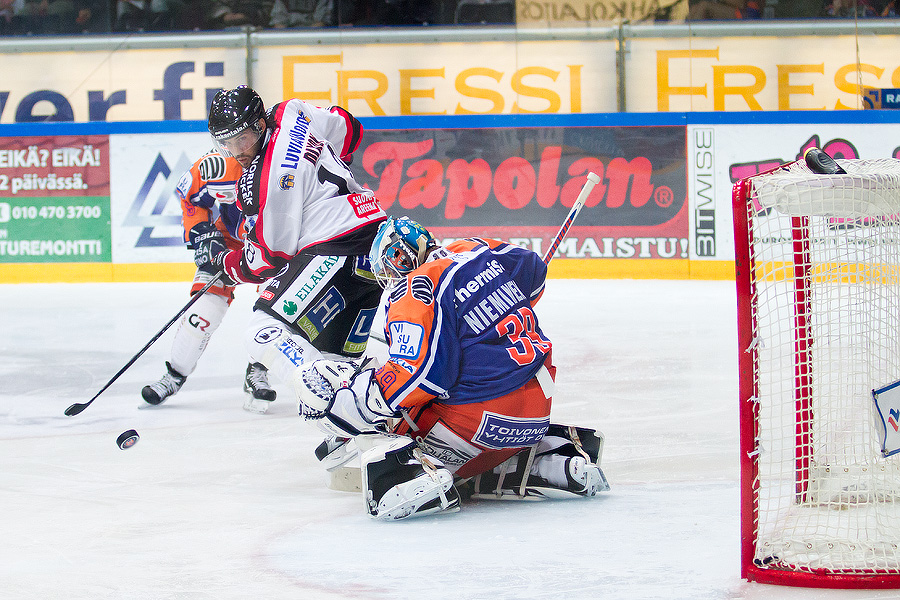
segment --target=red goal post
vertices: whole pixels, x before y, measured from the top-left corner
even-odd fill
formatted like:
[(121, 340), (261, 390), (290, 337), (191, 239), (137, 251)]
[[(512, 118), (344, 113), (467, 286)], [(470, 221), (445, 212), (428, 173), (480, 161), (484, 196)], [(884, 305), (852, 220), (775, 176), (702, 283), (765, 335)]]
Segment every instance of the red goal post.
[(900, 381), (900, 161), (892, 159), (838, 161), (847, 174), (823, 175), (812, 173), (802, 159), (739, 181), (733, 187), (739, 355), (742, 577), (753, 581), (785, 585), (844, 588), (900, 588), (900, 454), (892, 457), (884, 446), (888, 407), (877, 408), (872, 391)]

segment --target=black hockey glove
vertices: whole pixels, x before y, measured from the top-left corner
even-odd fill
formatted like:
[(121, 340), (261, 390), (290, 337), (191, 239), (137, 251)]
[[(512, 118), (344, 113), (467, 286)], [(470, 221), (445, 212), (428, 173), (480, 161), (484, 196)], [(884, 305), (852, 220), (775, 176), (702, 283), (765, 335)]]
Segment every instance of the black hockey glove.
[(214, 274), (223, 270), (223, 260), (228, 251), (223, 234), (211, 222), (201, 222), (190, 229), (189, 234), (190, 245), (194, 248), (194, 261), (198, 268), (210, 274)]

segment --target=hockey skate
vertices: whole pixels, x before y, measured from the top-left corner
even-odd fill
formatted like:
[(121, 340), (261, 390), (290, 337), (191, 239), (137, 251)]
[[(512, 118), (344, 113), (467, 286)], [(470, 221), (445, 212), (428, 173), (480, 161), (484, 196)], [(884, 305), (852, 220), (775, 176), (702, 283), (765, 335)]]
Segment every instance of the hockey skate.
[(141, 393), (144, 400), (148, 405), (158, 406), (180, 390), (186, 380), (186, 376), (182, 375), (173, 369), (170, 363), (166, 361), (167, 372), (160, 380), (143, 388)]
[(267, 369), (260, 363), (249, 363), (247, 369), (243, 387), (247, 395), (243, 408), (248, 411), (260, 414), (266, 414), (269, 406), (276, 398), (276, 392), (269, 383), (267, 373)]
[(458, 511), (460, 504), (460, 497), (453, 483), (453, 477), (440, 461), (423, 454), (416, 442), (404, 436), (378, 435), (376, 444), (361, 454), (363, 491), (369, 516), (379, 520), (396, 520), (438, 513)]

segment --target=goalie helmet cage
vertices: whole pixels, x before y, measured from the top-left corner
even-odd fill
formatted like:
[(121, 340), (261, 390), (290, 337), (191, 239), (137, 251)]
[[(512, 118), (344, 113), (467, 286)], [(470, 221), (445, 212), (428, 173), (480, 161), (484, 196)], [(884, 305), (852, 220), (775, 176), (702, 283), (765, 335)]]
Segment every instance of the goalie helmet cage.
[(830, 588), (899, 588), (900, 576), (900, 454), (887, 457), (878, 431), (872, 390), (900, 380), (900, 160), (839, 160), (847, 175), (814, 175), (802, 159), (739, 181), (733, 187), (739, 352), (742, 578), (763, 583)]

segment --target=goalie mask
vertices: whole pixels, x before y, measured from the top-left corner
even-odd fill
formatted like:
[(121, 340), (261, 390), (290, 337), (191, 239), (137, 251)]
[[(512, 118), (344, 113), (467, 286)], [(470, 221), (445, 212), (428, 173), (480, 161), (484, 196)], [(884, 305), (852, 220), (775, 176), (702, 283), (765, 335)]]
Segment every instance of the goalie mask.
[(267, 127), (260, 120), (265, 120), (265, 111), (263, 102), (256, 92), (244, 84), (233, 89), (218, 91), (209, 108), (208, 128), (218, 150), (225, 156), (234, 156), (246, 169), (259, 150), (258, 144)]
[(425, 262), (430, 251), (439, 246), (433, 237), (423, 226), (407, 217), (389, 218), (380, 226), (373, 242), (369, 257), (373, 272), (381, 287), (390, 289), (404, 277)]

